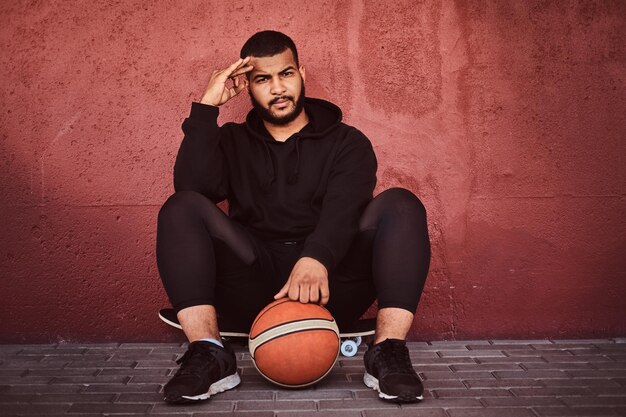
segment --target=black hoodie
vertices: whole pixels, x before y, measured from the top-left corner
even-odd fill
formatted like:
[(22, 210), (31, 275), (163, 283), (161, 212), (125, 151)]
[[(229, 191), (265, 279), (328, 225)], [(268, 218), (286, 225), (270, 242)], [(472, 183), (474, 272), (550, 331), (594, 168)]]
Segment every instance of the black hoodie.
[(319, 99), (305, 98), (305, 109), (310, 123), (282, 143), (271, 137), (255, 110), (251, 110), (244, 123), (226, 123), (221, 128), (217, 126), (218, 107), (193, 102), (190, 115), (182, 124), (184, 137), (177, 156), (174, 171), (174, 186), (176, 191), (189, 190), (201, 193), (216, 203), (227, 199), (229, 203), (229, 216), (244, 226), (262, 240), (304, 241), (302, 256), (312, 257), (331, 269), (343, 258), (358, 230), (358, 223), (362, 210), (371, 199), (376, 182), (377, 163), (370, 141), (358, 130), (341, 122), (342, 111), (332, 103)]

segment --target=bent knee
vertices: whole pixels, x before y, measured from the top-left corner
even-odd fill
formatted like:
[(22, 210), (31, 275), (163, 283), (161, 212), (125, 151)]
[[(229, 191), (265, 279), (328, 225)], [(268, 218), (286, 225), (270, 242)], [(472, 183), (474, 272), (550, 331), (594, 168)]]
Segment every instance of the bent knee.
[(198, 208), (207, 204), (215, 206), (210, 200), (198, 192), (192, 191), (178, 191), (168, 198), (161, 208), (158, 215), (160, 220), (161, 218), (188, 214), (193, 212), (197, 212)]
[(390, 211), (396, 214), (401, 214), (406, 213), (412, 215), (418, 215), (424, 217), (426, 216), (426, 208), (420, 199), (413, 193), (405, 188), (396, 187), (385, 190), (378, 195), (375, 200), (380, 198), (381, 202), (385, 209), (385, 211)]

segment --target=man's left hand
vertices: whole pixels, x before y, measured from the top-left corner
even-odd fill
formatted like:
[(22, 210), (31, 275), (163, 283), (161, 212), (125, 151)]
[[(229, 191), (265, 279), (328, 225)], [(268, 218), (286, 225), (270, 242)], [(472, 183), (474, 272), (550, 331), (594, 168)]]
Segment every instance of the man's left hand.
[(286, 283), (274, 297), (276, 300), (287, 296), (294, 301), (299, 301), (303, 303), (319, 303), (323, 305), (327, 304), (329, 300), (328, 272), (325, 266), (315, 259), (308, 257), (302, 257), (296, 262)]

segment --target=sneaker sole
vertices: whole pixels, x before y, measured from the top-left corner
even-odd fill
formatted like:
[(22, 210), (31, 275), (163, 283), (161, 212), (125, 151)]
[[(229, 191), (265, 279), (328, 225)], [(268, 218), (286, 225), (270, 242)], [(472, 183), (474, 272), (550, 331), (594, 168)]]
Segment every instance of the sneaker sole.
[(200, 401), (209, 399), (212, 396), (217, 394), (234, 388), (241, 383), (241, 379), (237, 372), (212, 384), (209, 388), (208, 392), (206, 393), (195, 396), (181, 396), (177, 398), (171, 399), (165, 398), (166, 401), (172, 403), (183, 403), (195, 401)]
[(364, 384), (368, 387), (379, 392), (379, 398), (387, 401), (394, 402), (407, 402), (405, 403), (417, 402), (423, 400), (423, 395), (416, 396), (411, 393), (402, 393), (397, 396), (387, 394), (381, 391), (378, 379), (369, 374), (370, 373), (365, 372), (363, 380)]

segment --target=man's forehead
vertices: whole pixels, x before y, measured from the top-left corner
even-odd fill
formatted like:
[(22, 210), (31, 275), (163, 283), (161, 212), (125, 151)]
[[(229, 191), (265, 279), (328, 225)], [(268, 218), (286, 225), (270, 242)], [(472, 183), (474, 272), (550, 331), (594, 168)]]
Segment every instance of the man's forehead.
[(286, 49), (286, 50), (276, 55), (265, 57), (256, 57), (252, 56), (249, 64), (254, 67), (252, 73), (260, 72), (265, 73), (277, 73), (289, 67), (297, 68), (293, 54), (290, 49)]

